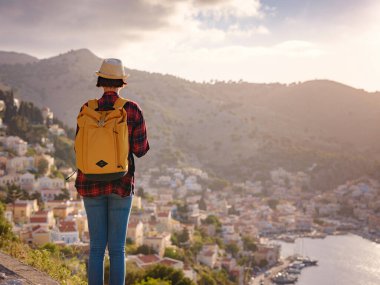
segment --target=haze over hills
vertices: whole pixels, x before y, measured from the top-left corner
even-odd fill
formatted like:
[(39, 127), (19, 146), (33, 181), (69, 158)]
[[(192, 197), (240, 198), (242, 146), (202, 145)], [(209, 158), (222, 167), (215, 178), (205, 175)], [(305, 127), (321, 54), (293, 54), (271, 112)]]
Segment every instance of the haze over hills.
[(22, 53), (0, 51), (0, 63), (3, 64), (22, 64), (33, 63), (38, 61), (38, 58)]
[[(180, 164), (203, 167), (220, 177), (242, 180), (265, 177), (269, 170), (279, 167), (294, 171), (305, 170), (316, 164), (312, 174), (315, 187), (326, 189), (353, 176), (375, 173), (377, 167), (375, 159), (379, 158), (380, 122), (380, 94), (367, 92), (327, 80), (318, 80), (292, 84), (258, 84), (243, 82), (227, 82), (197, 83), (173, 76), (128, 69), (130, 76), (127, 87), (122, 92), (123, 97), (137, 101), (144, 111), (148, 126), (151, 151), (141, 164), (145, 166), (153, 166)], [(46, 59), (39, 60), (25, 55), (18, 57), (11, 53), (0, 52), (0, 82), (14, 88), (17, 97), (41, 107), (49, 106), (57, 117), (74, 128), (76, 117), (81, 105), (89, 99), (101, 96), (101, 90), (95, 87), (96, 78), (94, 72), (100, 67), (101, 59), (85, 48)]]

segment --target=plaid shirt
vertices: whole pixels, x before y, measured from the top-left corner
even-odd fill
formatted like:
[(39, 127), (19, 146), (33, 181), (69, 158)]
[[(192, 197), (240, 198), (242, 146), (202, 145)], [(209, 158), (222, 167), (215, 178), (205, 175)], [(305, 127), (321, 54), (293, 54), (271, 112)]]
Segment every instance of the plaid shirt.
[[(133, 195), (134, 193), (134, 161), (133, 154), (138, 157), (145, 155), (149, 149), (149, 145), (147, 137), (147, 131), (142, 111), (138, 105), (138, 104), (132, 101), (129, 101), (123, 106), (127, 112), (127, 120), (130, 142), (130, 147), (129, 166), (128, 173), (123, 177), (119, 179), (111, 181), (94, 181), (86, 179), (83, 173), (78, 169), (77, 177), (75, 181), (75, 186), (78, 192), (81, 196), (92, 197), (114, 193), (115, 193), (123, 197)], [(111, 109), (114, 103), (117, 99), (119, 97), (117, 93), (112, 91), (110, 92), (105, 92), (102, 97), (98, 101), (98, 106), (99, 110), (104, 110)], [(79, 128), (77, 124), (76, 134), (78, 132)], [(82, 110), (83, 106), (79, 109)], [(85, 105), (89, 105), (86, 102)]]

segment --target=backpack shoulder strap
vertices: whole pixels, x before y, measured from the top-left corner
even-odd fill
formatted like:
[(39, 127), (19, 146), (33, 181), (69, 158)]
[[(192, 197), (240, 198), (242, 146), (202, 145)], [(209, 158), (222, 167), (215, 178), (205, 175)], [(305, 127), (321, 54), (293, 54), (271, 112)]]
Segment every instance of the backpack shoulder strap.
[(96, 110), (98, 108), (98, 104), (97, 99), (91, 99), (93, 100), (89, 100), (88, 103), (88, 107), (94, 110)]
[(127, 99), (120, 97), (115, 101), (115, 102), (113, 106), (114, 109), (118, 109), (123, 107), (128, 101)]

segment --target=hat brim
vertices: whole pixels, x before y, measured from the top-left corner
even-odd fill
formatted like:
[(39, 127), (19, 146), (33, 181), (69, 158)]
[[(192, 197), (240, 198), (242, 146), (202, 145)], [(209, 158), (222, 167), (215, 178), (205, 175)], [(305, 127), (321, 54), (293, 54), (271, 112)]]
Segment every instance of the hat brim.
[(98, 76), (109, 79), (120, 79), (124, 80), (128, 78), (130, 75), (131, 74), (127, 74), (123, 76), (116, 76), (104, 74), (98, 71), (97, 71), (94, 73)]

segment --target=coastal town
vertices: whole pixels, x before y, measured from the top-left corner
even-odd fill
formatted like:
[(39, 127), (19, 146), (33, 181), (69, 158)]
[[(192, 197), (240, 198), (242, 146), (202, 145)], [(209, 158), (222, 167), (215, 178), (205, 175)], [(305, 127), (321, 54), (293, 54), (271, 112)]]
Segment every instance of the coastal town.
[[(269, 274), (273, 268), (280, 268), (290, 264), (290, 260), (281, 257), (281, 247), (275, 240), (291, 242), (300, 237), (323, 238), (327, 235), (354, 233), (376, 242), (380, 242), (380, 183), (366, 176), (350, 181), (326, 192), (310, 188), (310, 173), (314, 165), (304, 171), (290, 172), (280, 167), (271, 171), (266, 180), (249, 180), (241, 182), (230, 182), (210, 175), (202, 169), (191, 167), (157, 167), (136, 173), (137, 183), (129, 222), (126, 245), (127, 255), (126, 260), (139, 268), (146, 268), (153, 264), (160, 264), (181, 270), (191, 280), (197, 283), (204, 274), (201, 268), (225, 272), (229, 280), (235, 284), (258, 284), (253, 280), (275, 280), (275, 273)], [(57, 167), (54, 155), (55, 149), (52, 138), (66, 135), (65, 130), (56, 124), (49, 124), (49, 135), (39, 143), (30, 143), (17, 136), (7, 134), (5, 125), (1, 124), (0, 151), (0, 198), (6, 205), (4, 216), (11, 223), (13, 232), (25, 243), (33, 247), (51, 243), (60, 246), (72, 246), (81, 249), (84, 263), (89, 250), (89, 234), (86, 214), (83, 203), (74, 186), (75, 175), (70, 179), (64, 179), (74, 170), (66, 166)], [(42, 112), (44, 121), (53, 119), (53, 113), (46, 107)]]

